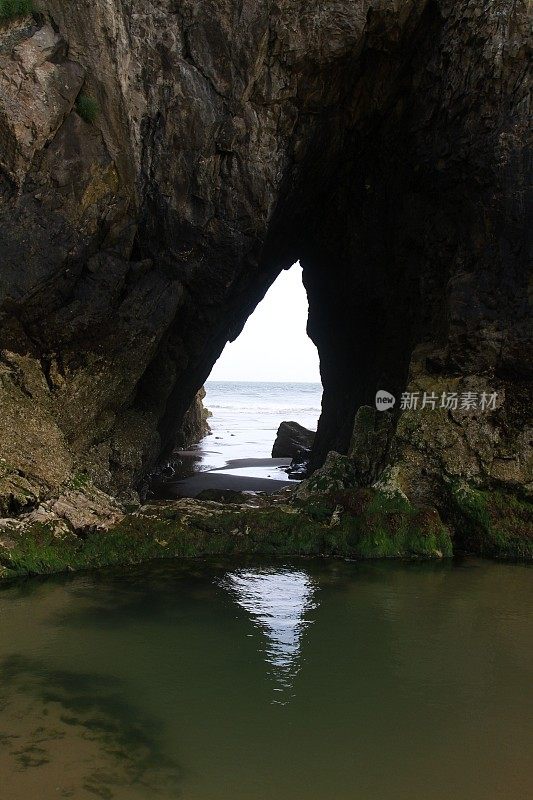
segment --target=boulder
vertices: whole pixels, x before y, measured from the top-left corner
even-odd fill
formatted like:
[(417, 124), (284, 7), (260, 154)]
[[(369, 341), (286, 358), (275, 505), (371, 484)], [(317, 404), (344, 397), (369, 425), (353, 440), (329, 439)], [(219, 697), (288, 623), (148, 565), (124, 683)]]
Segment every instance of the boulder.
[(304, 460), (309, 456), (315, 435), (315, 432), (309, 430), (294, 421), (284, 421), (279, 426), (272, 451), (272, 458), (290, 458), (299, 462)]

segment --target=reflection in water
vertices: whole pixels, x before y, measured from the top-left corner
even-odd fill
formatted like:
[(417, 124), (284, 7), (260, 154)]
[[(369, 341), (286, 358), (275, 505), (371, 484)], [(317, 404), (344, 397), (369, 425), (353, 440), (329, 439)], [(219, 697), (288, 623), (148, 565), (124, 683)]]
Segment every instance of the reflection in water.
[(278, 685), (277, 691), (290, 690), (294, 678), (298, 671), (301, 644), (304, 631), (311, 621), (306, 614), (317, 606), (313, 599), (316, 588), (309, 576), (301, 570), (277, 569), (266, 569), (250, 570), (244, 569), (228, 573), (222, 582), (223, 586), (231, 591), (239, 605), (249, 612), (254, 623), (266, 637), (265, 658), (272, 668), (272, 673)]

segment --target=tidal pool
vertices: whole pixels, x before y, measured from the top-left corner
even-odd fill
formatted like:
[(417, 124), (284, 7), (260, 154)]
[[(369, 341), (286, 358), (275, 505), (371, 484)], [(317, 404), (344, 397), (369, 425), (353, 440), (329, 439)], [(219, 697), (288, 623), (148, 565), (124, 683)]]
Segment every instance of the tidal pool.
[(131, 569), (19, 582), (0, 591), (0, 793), (3, 800), (70, 798), (82, 800), (348, 800), (522, 800), (533, 792), (531, 765), (533, 692), (533, 573), (529, 567), (478, 561), (438, 564), (396, 564), (325, 561), (255, 562), (162, 562)]

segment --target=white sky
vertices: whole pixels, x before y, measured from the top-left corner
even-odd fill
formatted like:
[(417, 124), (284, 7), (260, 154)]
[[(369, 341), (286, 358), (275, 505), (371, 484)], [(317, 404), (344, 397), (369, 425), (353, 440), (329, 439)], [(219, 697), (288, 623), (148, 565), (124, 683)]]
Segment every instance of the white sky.
[(209, 376), (209, 380), (251, 381), (320, 382), (318, 353), (315, 346), (306, 333), (308, 310), (307, 296), (302, 281), (302, 268), (296, 263), (291, 269), (282, 272), (248, 320), (242, 332), (235, 342), (228, 343)]

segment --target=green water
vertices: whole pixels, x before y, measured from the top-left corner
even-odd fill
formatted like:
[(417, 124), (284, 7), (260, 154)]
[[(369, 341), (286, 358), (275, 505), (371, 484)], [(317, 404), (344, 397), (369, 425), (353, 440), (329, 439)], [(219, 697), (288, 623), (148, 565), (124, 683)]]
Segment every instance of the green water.
[(532, 575), (529, 568), (470, 560), (459, 564), (368, 564), (299, 561), (287, 563), (191, 564), (160, 563), (126, 571), (28, 581), (0, 591), (0, 767), (2, 800), (47, 800), (51, 798), (138, 800), (426, 800), (520, 800), (531, 795), (533, 610)]

